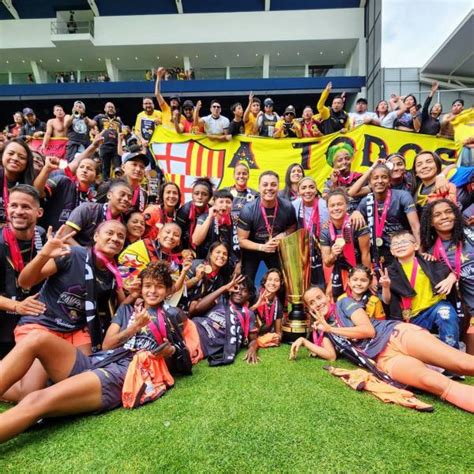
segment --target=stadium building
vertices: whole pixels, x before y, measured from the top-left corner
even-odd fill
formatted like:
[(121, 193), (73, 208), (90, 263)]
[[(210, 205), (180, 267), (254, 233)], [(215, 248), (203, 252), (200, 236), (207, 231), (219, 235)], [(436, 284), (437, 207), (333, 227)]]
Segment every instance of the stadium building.
[[(279, 112), (289, 103), (294, 103), (298, 113), (309, 100), (314, 107), (317, 97), (328, 81), (333, 81), (333, 93), (347, 92), (349, 106), (358, 92), (368, 96), (372, 100), (380, 94), (381, 0), (301, 0), (297, 2), (278, 0), (242, 0), (238, 2), (185, 0), (136, 1), (98, 0), (44, 0), (37, 2), (22, 0), (3, 0), (0, 4), (0, 95), (2, 115), (13, 113), (18, 107), (18, 101), (34, 108), (41, 117), (51, 116), (52, 105), (59, 101), (68, 111), (74, 99), (85, 98), (93, 112), (101, 110), (106, 99), (113, 99), (125, 121), (130, 122), (140, 107), (139, 97), (152, 94), (153, 86), (149, 71), (158, 66), (192, 72), (196, 80), (171, 80), (164, 83), (162, 89), (164, 95), (177, 93), (183, 97), (194, 99), (202, 98), (206, 108), (206, 98), (219, 97), (225, 108), (237, 99), (244, 100), (250, 90), (261, 98), (273, 96)], [(57, 83), (62, 73), (65, 82)], [(106, 77), (107, 82), (96, 82)]]

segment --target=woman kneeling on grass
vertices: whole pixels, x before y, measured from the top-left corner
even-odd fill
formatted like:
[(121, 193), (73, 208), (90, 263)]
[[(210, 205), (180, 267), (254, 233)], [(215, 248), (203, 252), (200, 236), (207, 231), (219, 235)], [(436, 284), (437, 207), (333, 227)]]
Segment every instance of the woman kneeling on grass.
[[(393, 320), (389, 321), (371, 320), (364, 309), (363, 304), (350, 297), (341, 298), (334, 307), (321, 289), (315, 287), (305, 291), (304, 300), (315, 320), (313, 328), (326, 334), (345, 337), (352, 340), (353, 345), (368, 357), (376, 361), (377, 367), (385, 372), (394, 380), (406, 385), (427, 391), (469, 412), (474, 412), (474, 387), (451, 380), (437, 371), (428, 368), (426, 364), (437, 366), (459, 374), (474, 375), (474, 356), (468, 355), (445, 344), (425, 330), (415, 325)], [(315, 344), (301, 337), (292, 345), (290, 358), (295, 358), (302, 344), (314, 355), (327, 360), (335, 360), (337, 356), (336, 349), (329, 337), (324, 336), (320, 342), (314, 337)], [(367, 287), (371, 281), (367, 279)]]
[[(167, 262), (160, 261), (150, 264), (141, 274), (143, 304), (125, 305), (120, 307), (107, 332), (103, 344), (104, 350), (87, 357), (71, 344), (52, 334), (39, 331), (32, 332), (18, 343), (15, 347), (0, 363), (0, 396), (27, 372), (36, 358), (40, 361), (54, 385), (30, 393), (19, 404), (0, 415), (0, 442), (5, 442), (28, 428), (41, 418), (110, 410), (119, 406), (122, 400), (122, 389), (129, 365), (137, 351), (150, 351), (157, 359), (165, 359), (166, 364), (171, 371), (178, 366), (176, 358), (183, 355), (183, 345), (179, 341), (181, 312), (177, 308), (163, 308), (163, 302), (173, 285)], [(171, 386), (174, 380), (163, 366), (163, 379)], [(182, 372), (184, 364), (179, 364)]]

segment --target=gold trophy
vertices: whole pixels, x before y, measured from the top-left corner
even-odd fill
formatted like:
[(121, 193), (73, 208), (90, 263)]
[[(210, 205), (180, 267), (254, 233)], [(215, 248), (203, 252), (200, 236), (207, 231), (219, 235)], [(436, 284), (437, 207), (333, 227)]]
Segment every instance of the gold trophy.
[(309, 285), (310, 279), (310, 268), (309, 235), (305, 228), (299, 230), (288, 236), (280, 240), (279, 247), (280, 258), (287, 292), (288, 300), (291, 305), (291, 310), (288, 315), (284, 320), (282, 325), (283, 335), (283, 341), (289, 343), (293, 342), (299, 337), (307, 335), (308, 329), (308, 321), (304, 310), (303, 295)]

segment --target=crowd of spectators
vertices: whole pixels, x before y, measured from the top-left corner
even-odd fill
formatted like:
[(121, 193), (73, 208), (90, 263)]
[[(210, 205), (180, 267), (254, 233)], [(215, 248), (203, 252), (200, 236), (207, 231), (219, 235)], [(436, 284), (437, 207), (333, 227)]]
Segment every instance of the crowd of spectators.
[[(124, 125), (112, 101), (106, 102), (102, 112), (89, 116), (85, 102), (76, 99), (71, 112), (56, 104), (46, 124), (27, 106), (0, 135), (0, 334), (0, 398), (19, 404), (0, 415), (0, 442), (8, 440), (46, 416), (105, 411), (121, 405), (133, 407), (158, 397), (174, 383), (174, 375), (191, 374), (193, 365), (206, 358), (211, 366), (233, 363), (241, 347), (246, 347), (245, 361), (256, 365), (263, 349), (280, 345), (288, 318), (289, 287), (285, 289), (284, 264), (278, 250), (297, 231), (305, 234), (309, 287), (304, 296), (309, 332), (292, 343), (291, 359), (304, 347), (313, 355), (330, 361), (344, 354), (394, 387), (411, 386), (431, 393), (464, 410), (474, 412), (474, 387), (461, 383), (464, 375), (474, 375), (474, 302), (473, 135), (463, 142), (469, 156), (466, 166), (444, 165), (435, 150), (421, 150), (415, 155), (413, 169), (408, 171), (405, 156), (399, 153), (377, 159), (364, 174), (352, 169), (355, 149), (344, 141), (328, 147), (325, 160), (332, 171), (321, 190), (300, 163), (289, 164), (280, 191), (280, 176), (273, 170), (259, 170), (258, 190), (248, 187), (250, 168), (245, 160), (234, 165), (232, 187), (217, 189), (208, 177), (196, 177), (188, 201), (179, 185), (166, 179), (149, 146), (155, 127), (165, 127), (180, 133), (206, 134), (212, 141), (227, 141), (240, 134), (274, 139), (312, 137), (347, 131), (364, 124), (453, 138), (453, 125), (468, 112), (460, 98), (444, 116), (439, 104), (430, 105), (438, 85), (434, 83), (421, 111), (413, 94), (380, 102), (372, 113), (365, 98), (358, 98), (352, 112), (345, 111), (345, 93), (331, 98), (332, 84), (326, 85), (315, 107), (306, 106), (299, 114), (292, 104), (277, 104), (268, 96), (262, 101), (250, 92), (246, 106), (236, 101), (227, 119), (217, 98), (209, 101), (209, 114), (202, 114), (202, 101), (181, 100), (180, 96), (163, 97), (160, 86), (170, 71), (156, 68), (155, 97), (144, 97), (134, 125)], [(158, 378), (134, 389), (132, 381), (151, 363)], [(63, 157), (48, 154), (50, 142), (56, 138), (68, 138)], [(432, 406), (412, 398), (404, 405), (430, 412)], [(261, 263), (268, 269), (259, 283), (255, 278)], [(32, 151), (34, 140), (43, 141)]]

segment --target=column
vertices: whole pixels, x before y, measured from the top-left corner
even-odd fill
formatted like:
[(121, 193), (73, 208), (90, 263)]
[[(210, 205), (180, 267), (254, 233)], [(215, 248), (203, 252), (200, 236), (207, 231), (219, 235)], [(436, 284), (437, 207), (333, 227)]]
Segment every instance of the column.
[(305, 78), (309, 77), (309, 64), (305, 64), (304, 76)]
[(48, 82), (47, 71), (45, 70), (36, 63), (36, 61), (30, 61), (30, 63), (35, 81), (37, 84), (46, 83)]
[(191, 65), (190, 58), (188, 56), (184, 56), (183, 58), (183, 62), (184, 70), (185, 72), (190, 70), (192, 66)]
[(226, 79), (230, 79), (231, 77), (230, 66), (226, 66)]
[(270, 55), (268, 54), (264, 54), (263, 59), (263, 72), (262, 77), (265, 78), (269, 78), (270, 59)]
[(115, 82), (119, 80), (119, 71), (117, 67), (113, 64), (111, 59), (110, 58), (106, 58), (105, 60), (107, 73), (111, 81)]

